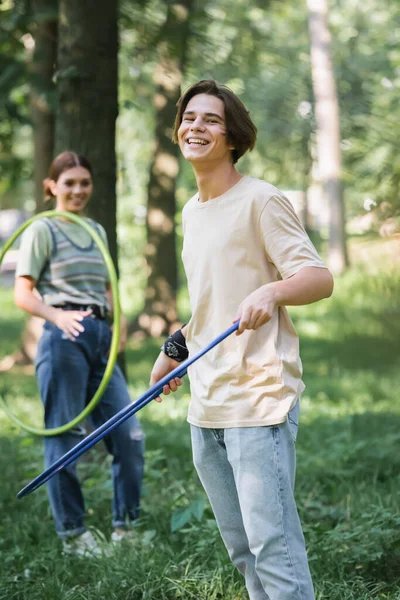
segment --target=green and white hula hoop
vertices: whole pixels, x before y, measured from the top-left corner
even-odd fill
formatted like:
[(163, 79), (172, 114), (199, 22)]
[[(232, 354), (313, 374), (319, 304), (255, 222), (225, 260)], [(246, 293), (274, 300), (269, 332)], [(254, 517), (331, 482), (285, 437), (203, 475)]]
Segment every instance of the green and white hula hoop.
[(25, 430), (33, 434), (48, 437), (54, 436), (67, 432), (77, 425), (91, 413), (100, 400), (107, 386), (111, 376), (117, 359), (120, 336), (120, 308), (118, 290), (118, 282), (116, 272), (111, 257), (107, 248), (97, 231), (82, 218), (72, 213), (52, 210), (40, 213), (29, 219), (15, 232), (7, 242), (0, 255), (0, 267), (6, 253), (14, 242), (31, 223), (37, 219), (45, 217), (51, 218), (58, 217), (66, 218), (76, 223), (81, 226), (88, 232), (100, 251), (104, 260), (110, 281), (113, 301), (113, 327), (111, 344), (108, 362), (101, 382), (94, 396), (82, 412), (69, 422), (59, 427), (46, 429), (37, 428), (27, 425), (18, 419), (12, 412), (4, 399), (0, 395), (0, 403), (6, 413), (13, 422)]

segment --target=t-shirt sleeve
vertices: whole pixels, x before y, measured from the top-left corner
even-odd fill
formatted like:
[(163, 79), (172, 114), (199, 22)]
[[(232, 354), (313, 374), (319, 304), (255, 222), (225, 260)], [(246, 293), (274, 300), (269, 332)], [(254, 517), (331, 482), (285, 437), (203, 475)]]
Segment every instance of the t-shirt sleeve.
[(18, 259), (15, 277), (27, 276), (32, 277), (37, 282), (45, 264), (50, 258), (52, 250), (52, 239), (50, 230), (43, 221), (38, 220), (33, 222), (24, 232), (21, 237), (21, 241), (18, 254)]
[(305, 267), (312, 267), (327, 268), (321, 259), (302, 225), (289, 200), (283, 195), (273, 195), (265, 205), (260, 216), (260, 226), (268, 257), (275, 266), (283, 279), (287, 279)]

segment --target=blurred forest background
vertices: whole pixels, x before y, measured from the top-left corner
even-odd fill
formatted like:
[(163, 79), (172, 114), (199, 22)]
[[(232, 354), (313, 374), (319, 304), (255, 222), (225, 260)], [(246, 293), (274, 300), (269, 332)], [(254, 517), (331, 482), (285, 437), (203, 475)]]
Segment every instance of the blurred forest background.
[[(299, 445), (297, 497), (307, 540), (318, 600), (400, 599), (399, 475), (400, 293), (400, 10), (398, 0), (143, 0), (2, 0), (0, 4), (0, 247), (27, 217), (45, 209), (41, 183), (54, 156), (67, 148), (87, 155), (93, 164), (95, 189), (88, 213), (104, 225), (119, 272), (122, 307), (129, 319), (130, 339), (125, 358), (133, 398), (147, 388), (150, 370), (162, 337), (190, 315), (181, 259), (181, 208), (196, 189), (190, 165), (184, 164), (171, 140), (176, 101), (187, 85), (207, 77), (228, 85), (246, 104), (259, 131), (256, 149), (239, 161), (239, 171), (267, 180), (287, 193), (320, 253), (336, 275), (335, 295), (329, 301), (291, 311), (301, 339), (306, 385)], [(187, 387), (178, 396), (141, 411), (147, 438), (147, 467), (139, 541), (127, 552), (117, 548), (113, 557), (93, 563), (67, 563), (58, 549), (43, 489), (18, 505), (14, 493), (42, 469), (41, 441), (18, 430), (1, 414), (0, 459), (5, 484), (0, 498), (0, 599), (168, 599), (241, 600), (246, 598), (242, 582), (229, 564), (206, 499), (193, 471), (185, 416), (189, 395)], [(40, 425), (42, 417), (33, 372), (31, 339), (38, 336), (12, 304), (12, 285), (17, 247), (7, 252), (0, 275), (1, 391), (22, 419)], [(90, 526), (108, 533), (109, 500), (108, 459), (98, 447), (80, 466), (88, 501)]]
[[(15, 209), (31, 213), (44, 209), (41, 182), (54, 155), (68, 147), (88, 155), (94, 164), (96, 192), (89, 211), (105, 225), (116, 257), (116, 221), (124, 310), (140, 317), (136, 325), (152, 335), (163, 333), (177, 320), (175, 297), (184, 280), (178, 275), (177, 258), (181, 236), (179, 211), (195, 189), (191, 169), (180, 160), (178, 150), (170, 141), (176, 101), (182, 89), (199, 79), (211, 77), (230, 86), (244, 101), (259, 129), (258, 146), (239, 164), (242, 172), (266, 179), (288, 193), (314, 239), (329, 242), (328, 260), (333, 271), (341, 273), (348, 263), (344, 227), (349, 235), (373, 232), (389, 235), (400, 231), (399, 85), (400, 75), (400, 29), (398, 3), (385, 0), (345, 1), (308, 0), (308, 4), (271, 0), (198, 2), (194, 0), (109, 2), (99, 15), (94, 0), (83, 3), (52, 0), (3, 0), (0, 11), (0, 210)], [(325, 45), (328, 21), (331, 37)], [(3, 237), (8, 233), (4, 214)]]

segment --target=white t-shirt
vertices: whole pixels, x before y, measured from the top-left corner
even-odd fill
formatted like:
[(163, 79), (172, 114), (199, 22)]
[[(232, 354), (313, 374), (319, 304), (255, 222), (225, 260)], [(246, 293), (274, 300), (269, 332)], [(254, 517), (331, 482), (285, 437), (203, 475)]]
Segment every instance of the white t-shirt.
[[(240, 304), (251, 293), (265, 284), (290, 277), (304, 267), (325, 267), (296, 215), (290, 202), (278, 189), (264, 181), (249, 177), (243, 177), (223, 195), (205, 202), (200, 202), (196, 193), (183, 208), (184, 242), (182, 256), (187, 278), (192, 315), (188, 325), (187, 344), (191, 356), (196, 353), (232, 324)], [(188, 371), (191, 387), (191, 397), (188, 420), (191, 424), (208, 428), (220, 428), (273, 425), (284, 422), (289, 411), (304, 389), (298, 337), (285, 307), (278, 307), (269, 322), (256, 330), (247, 330), (240, 337), (233, 334), (192, 365)]]

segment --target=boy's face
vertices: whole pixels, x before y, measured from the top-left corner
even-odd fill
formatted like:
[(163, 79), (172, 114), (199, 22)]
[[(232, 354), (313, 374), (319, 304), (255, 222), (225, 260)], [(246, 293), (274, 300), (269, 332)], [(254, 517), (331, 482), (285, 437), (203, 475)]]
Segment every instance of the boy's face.
[(220, 99), (215, 96), (204, 94), (199, 94), (190, 99), (182, 116), (182, 121), (178, 131), (178, 139), (180, 148), (184, 157), (195, 166), (206, 161), (219, 162), (227, 161), (232, 165), (232, 160), (231, 151), (235, 148), (227, 143), (224, 104)]

